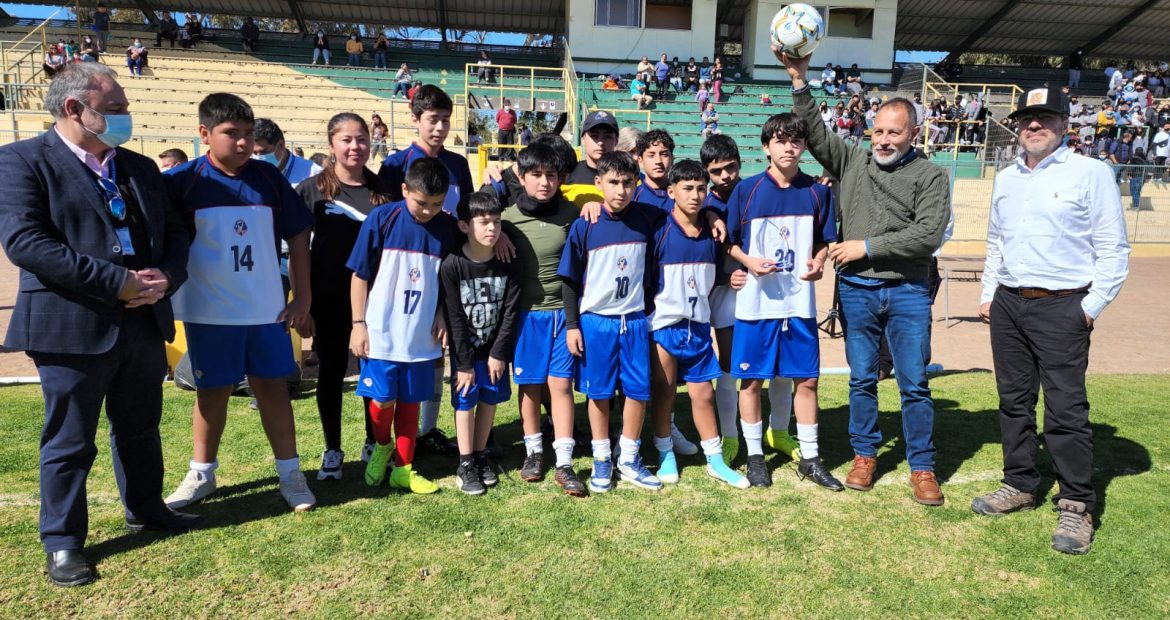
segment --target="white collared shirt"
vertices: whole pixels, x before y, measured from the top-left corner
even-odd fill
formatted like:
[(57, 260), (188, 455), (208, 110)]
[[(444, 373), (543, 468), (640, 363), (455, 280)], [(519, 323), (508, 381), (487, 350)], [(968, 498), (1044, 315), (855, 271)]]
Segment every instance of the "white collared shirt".
[(1113, 170), (1105, 163), (1076, 154), (1062, 146), (1031, 170), (1026, 165), (1024, 155), (996, 176), (989, 220), (986, 263), (983, 274), (981, 303), (991, 302), (997, 286), (1038, 288), (1061, 290), (1092, 286), (1081, 304), (1086, 314), (1095, 319), (1117, 295), (1128, 273), (1129, 246), (1119, 192)]
[(109, 178), (109, 163), (116, 154), (116, 150), (112, 148), (105, 151), (100, 159), (72, 142), (60, 132), (59, 128), (54, 125), (54, 130), (70, 151), (88, 168), (101, 178)]

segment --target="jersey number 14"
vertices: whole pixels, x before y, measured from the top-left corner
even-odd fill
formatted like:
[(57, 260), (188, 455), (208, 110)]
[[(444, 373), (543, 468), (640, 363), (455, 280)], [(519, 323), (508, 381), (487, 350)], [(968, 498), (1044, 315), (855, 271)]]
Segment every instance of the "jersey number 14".
[(242, 251), (240, 246), (234, 245), (230, 248), (233, 255), (234, 272), (238, 272), (244, 270), (251, 272), (254, 267), (254, 263), (252, 255), (252, 245), (243, 246)]

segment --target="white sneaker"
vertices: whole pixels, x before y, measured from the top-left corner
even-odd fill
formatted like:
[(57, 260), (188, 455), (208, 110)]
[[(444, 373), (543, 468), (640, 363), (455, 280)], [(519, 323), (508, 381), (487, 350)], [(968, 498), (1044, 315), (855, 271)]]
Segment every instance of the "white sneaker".
[(364, 443), (361, 454), (361, 461), (368, 463), (373, 453), (375, 447), (375, 443)]
[(342, 468), (344, 461), (344, 452), (339, 450), (327, 450), (322, 457), (322, 463), (317, 475), (317, 480), (321, 481), (329, 479), (338, 480), (342, 480)]
[(176, 490), (164, 499), (165, 504), (172, 509), (181, 509), (198, 502), (216, 492), (216, 485), (214, 472), (202, 472), (191, 469)]
[(678, 454), (689, 456), (699, 453), (699, 447), (684, 436), (678, 428), (672, 422), (671, 431), (671, 437), (673, 444), (673, 450)]
[(305, 512), (315, 507), (316, 501), (315, 497), (309, 489), (303, 471), (293, 471), (286, 479), (280, 481), (279, 486), (280, 493), (291, 508), (296, 512)]

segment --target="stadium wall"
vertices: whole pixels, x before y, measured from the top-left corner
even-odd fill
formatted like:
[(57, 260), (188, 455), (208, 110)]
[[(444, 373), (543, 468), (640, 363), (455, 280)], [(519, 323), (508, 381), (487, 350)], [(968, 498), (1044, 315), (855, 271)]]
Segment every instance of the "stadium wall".
[[(700, 59), (704, 56), (714, 56), (717, 0), (695, 0), (691, 7), (691, 29), (667, 29), (596, 25), (596, 0), (567, 0), (566, 5), (567, 35), (576, 70), (591, 74), (598, 74), (614, 72), (633, 73), (638, 60), (645, 54), (655, 62), (664, 51), (670, 57), (677, 56), (684, 61), (690, 56)], [(642, 20), (645, 21), (645, 6), (643, 2)]]

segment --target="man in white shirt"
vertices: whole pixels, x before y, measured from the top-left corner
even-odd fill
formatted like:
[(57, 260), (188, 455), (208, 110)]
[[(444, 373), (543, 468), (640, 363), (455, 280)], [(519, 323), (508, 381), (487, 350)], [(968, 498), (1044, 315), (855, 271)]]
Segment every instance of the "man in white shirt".
[(999, 417), (1004, 458), (1003, 487), (972, 502), (974, 512), (995, 516), (1035, 506), (1040, 477), (1035, 465), (1038, 441), (1035, 408), (1038, 390), (1042, 385), (1045, 398), (1044, 439), (1061, 489), (1053, 498), (1060, 514), (1052, 542), (1054, 550), (1074, 554), (1088, 553), (1091, 545), (1096, 497), (1091, 479), (1093, 450), (1085, 378), (1092, 324), (1118, 293), (1128, 273), (1129, 250), (1119, 193), (1112, 169), (1106, 163), (1077, 155), (1060, 144), (1067, 121), (1068, 102), (1057, 89), (1041, 88), (1023, 93), (1012, 117), (1018, 121), (1023, 152), (1017, 162), (997, 174), (992, 198), (980, 315), (989, 325), (1000, 406)]

